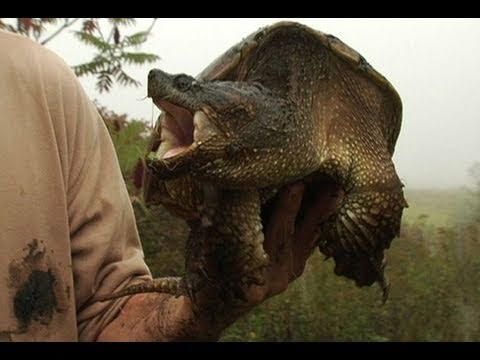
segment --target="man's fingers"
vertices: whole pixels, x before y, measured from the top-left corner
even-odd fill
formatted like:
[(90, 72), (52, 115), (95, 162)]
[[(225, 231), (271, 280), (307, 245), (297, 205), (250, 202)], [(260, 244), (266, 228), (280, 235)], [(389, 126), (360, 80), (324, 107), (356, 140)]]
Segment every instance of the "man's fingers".
[(292, 223), (294, 223), (296, 216), (301, 204), (305, 188), (304, 184), (301, 182), (297, 182), (286, 186), (280, 191), (279, 197), (277, 201), (276, 212), (278, 216), (284, 217)]
[(303, 219), (297, 228), (295, 232), (293, 248), (294, 248), (294, 268), (301, 272), (303, 269), (305, 262), (311, 254), (318, 243), (318, 231), (320, 224), (327, 220), (336, 210), (342, 201), (344, 193), (342, 189), (338, 184), (330, 183), (323, 183), (318, 189), (315, 201), (309, 210), (308, 208)]
[(279, 293), (285, 291), (288, 286), (293, 264), (292, 249), (293, 235), (295, 228), (295, 222), (297, 214), (301, 204), (304, 192), (304, 187), (303, 183), (295, 183), (283, 189), (279, 195), (279, 197), (274, 205), (274, 209), (266, 231), (266, 241), (265, 250), (269, 253), (271, 262), (266, 275), (268, 286), (268, 297)]
[(304, 183), (298, 182), (287, 186), (282, 189), (276, 202), (271, 216), (266, 227), (265, 236), (264, 249), (270, 256), (273, 261), (289, 244), (292, 238), (294, 231), (296, 217), (301, 204), (305, 188)]

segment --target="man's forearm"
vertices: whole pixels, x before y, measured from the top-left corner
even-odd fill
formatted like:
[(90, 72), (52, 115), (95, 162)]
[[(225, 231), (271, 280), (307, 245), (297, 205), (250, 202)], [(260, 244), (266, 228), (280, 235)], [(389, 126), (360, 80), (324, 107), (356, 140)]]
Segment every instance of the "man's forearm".
[(200, 341), (216, 341), (220, 336), (221, 332), (237, 318), (247, 311), (244, 309), (237, 309), (229, 312), (230, 316), (225, 317), (211, 307), (201, 305), (195, 313), (189, 299), (183, 296), (178, 298), (165, 294), (150, 293), (134, 295), (128, 300), (116, 318), (102, 331), (97, 340), (102, 341), (187, 341), (191, 340)]

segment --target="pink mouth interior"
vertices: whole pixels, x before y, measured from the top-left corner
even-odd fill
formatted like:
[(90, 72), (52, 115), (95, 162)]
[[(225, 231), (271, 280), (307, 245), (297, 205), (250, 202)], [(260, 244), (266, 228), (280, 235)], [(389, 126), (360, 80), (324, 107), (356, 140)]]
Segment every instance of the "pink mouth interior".
[(187, 150), (193, 143), (194, 126), (193, 121), (193, 115), (190, 111), (186, 109), (163, 100), (156, 101), (157, 106), (165, 112), (165, 116), (161, 123), (162, 131), (169, 131), (170, 141), (173, 141), (173, 147), (168, 150), (163, 156), (163, 158), (169, 158), (177, 155)]

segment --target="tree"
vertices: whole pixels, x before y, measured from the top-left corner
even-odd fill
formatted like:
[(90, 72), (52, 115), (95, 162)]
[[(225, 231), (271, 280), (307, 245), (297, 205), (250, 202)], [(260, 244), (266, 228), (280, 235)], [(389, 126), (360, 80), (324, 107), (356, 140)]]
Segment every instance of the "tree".
[(115, 81), (122, 86), (139, 86), (142, 84), (124, 71), (124, 65), (140, 65), (157, 61), (160, 57), (154, 54), (137, 51), (146, 42), (156, 21), (156, 17), (152, 19), (151, 25), (145, 30), (136, 32), (130, 35), (125, 35), (125, 29), (136, 24), (135, 18), (22, 18), (10, 19), (0, 18), (0, 28), (27, 36), (44, 45), (61, 34), (67, 29), (77, 29), (73, 31), (76, 38), (83, 43), (95, 49), (95, 56), (89, 61), (72, 67), (77, 76), (95, 76), (97, 80), (96, 87), (99, 92), (110, 91)]

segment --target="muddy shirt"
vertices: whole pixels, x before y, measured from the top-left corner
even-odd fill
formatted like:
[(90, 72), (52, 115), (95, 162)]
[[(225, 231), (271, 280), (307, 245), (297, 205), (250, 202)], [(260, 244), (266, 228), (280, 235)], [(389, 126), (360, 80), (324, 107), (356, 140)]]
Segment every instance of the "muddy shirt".
[(29, 341), (55, 340), (60, 341), (94, 340), (106, 325), (117, 315), (126, 299), (107, 302), (96, 302), (96, 297), (152, 277), (144, 261), (131, 204), (108, 132), (94, 105), (87, 97), (69, 66), (52, 52), (28, 39), (0, 30), (0, 298), (0, 340)]

